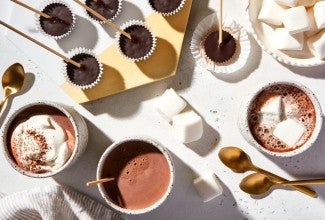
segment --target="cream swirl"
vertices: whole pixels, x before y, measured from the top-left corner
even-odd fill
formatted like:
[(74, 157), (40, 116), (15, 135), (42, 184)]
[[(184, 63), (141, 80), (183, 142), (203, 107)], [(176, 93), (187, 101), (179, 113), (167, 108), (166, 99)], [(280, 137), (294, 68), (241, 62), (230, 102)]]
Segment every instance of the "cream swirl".
[(69, 153), (67, 141), (67, 135), (64, 129), (48, 115), (37, 115), (31, 117), (17, 126), (14, 130), (11, 140), (11, 144), (15, 158), (18, 164), (22, 165), (24, 169), (37, 173), (57, 170), (65, 163), (69, 156)]

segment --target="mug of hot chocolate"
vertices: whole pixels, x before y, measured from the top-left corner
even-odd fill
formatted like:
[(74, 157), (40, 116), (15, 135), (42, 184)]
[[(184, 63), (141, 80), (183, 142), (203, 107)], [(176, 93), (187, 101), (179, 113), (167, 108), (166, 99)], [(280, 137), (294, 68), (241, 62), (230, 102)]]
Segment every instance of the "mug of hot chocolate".
[(126, 138), (120, 141), (113, 143), (103, 154), (98, 164), (97, 171), (97, 179), (108, 178), (113, 178), (113, 180), (108, 182), (98, 184), (99, 191), (109, 206), (122, 213), (127, 214), (142, 214), (153, 210), (163, 203), (171, 192), (174, 180), (174, 167), (170, 156), (166, 149), (164, 148), (156, 141), (146, 137), (135, 137), (131, 138)]
[(88, 137), (88, 132), (86, 124), (82, 116), (71, 108), (61, 104), (45, 101), (37, 101), (26, 105), (20, 108), (11, 115), (4, 127), (2, 135), (3, 146), (6, 158), (12, 167), (19, 172), (30, 177), (40, 178), (52, 176), (64, 170), (76, 161), (84, 151), (87, 145)]
[(315, 95), (307, 88), (299, 83), (293, 82), (274, 82), (266, 85), (247, 97), (243, 102), (239, 117), (238, 125), (241, 133), (246, 140), (251, 144), (264, 152), (268, 153), (275, 156), (292, 156), (301, 153), (310, 147), (316, 140), (322, 125), (322, 111), (319, 103)]

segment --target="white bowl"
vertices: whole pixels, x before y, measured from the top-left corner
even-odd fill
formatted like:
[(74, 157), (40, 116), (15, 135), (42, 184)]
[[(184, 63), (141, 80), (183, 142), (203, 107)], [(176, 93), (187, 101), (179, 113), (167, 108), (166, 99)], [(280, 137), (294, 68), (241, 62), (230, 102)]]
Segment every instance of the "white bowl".
[[(258, 15), (263, 4), (264, 0), (248, 0), (247, 13), (250, 22), (250, 31), (258, 43), (262, 48), (265, 51), (271, 55), (276, 59), (281, 62), (292, 66), (309, 67), (313, 66), (317, 66), (325, 64), (325, 61), (317, 58), (312, 55), (305, 43), (304, 47), (302, 51), (283, 51), (276, 49), (272, 46), (272, 42), (274, 34), (274, 29), (269, 25), (258, 20)], [(279, 14), (274, 16), (280, 16)]]
[[(10, 115), (8, 120), (4, 127), (2, 135), (2, 141), (4, 153), (7, 160), (12, 167), (17, 171), (22, 174), (30, 177), (39, 178), (51, 177), (63, 171), (74, 163), (75, 163), (85, 150), (87, 146), (88, 138), (88, 131), (87, 126), (83, 118), (80, 114), (70, 107), (60, 104), (54, 102), (46, 101), (38, 101), (27, 104), (20, 108), (11, 115)], [(27, 171), (18, 166), (11, 153), (9, 149), (10, 147), (8, 143), (8, 135), (10, 135), (11, 124), (20, 113), (27, 109), (36, 106), (47, 106), (52, 107), (58, 110), (70, 119), (75, 133), (75, 144), (74, 149), (70, 157), (63, 166), (54, 171), (42, 173), (35, 173)]]
[[(313, 145), (317, 138), (320, 132), (322, 126), (323, 116), (320, 104), (319, 104), (318, 100), (313, 92), (303, 85), (299, 83), (295, 82), (289, 82), (279, 81), (275, 82), (269, 83), (261, 87), (256, 89), (245, 97), (242, 102), (238, 117), (238, 126), (241, 134), (247, 142), (261, 151), (269, 154), (274, 156), (283, 157), (288, 157), (293, 156), (299, 154), (303, 152)], [(315, 109), (316, 120), (315, 127), (312, 134), (309, 138), (303, 145), (298, 148), (291, 151), (283, 152), (277, 152), (269, 150), (262, 146), (256, 141), (251, 132), (249, 126), (249, 120), (248, 116), (252, 103), (256, 96), (266, 88), (277, 84), (281, 84), (290, 85), (300, 89), (309, 97)]]

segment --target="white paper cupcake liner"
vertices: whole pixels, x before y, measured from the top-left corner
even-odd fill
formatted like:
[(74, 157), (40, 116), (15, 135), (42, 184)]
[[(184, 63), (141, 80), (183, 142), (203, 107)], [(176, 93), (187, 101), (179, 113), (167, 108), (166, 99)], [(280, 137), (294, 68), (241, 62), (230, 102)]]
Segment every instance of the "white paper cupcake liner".
[(182, 0), (180, 3), (180, 4), (176, 9), (172, 11), (167, 13), (163, 12), (160, 12), (155, 9), (151, 4), (149, 0), (148, 0), (149, 4), (153, 10), (155, 12), (159, 14), (162, 14), (164, 16), (169, 16), (173, 15), (177, 13), (181, 10), (184, 5), (186, 0)]
[(156, 42), (157, 40), (152, 30), (148, 25), (141, 21), (137, 20), (130, 20), (122, 25), (121, 28), (122, 29), (124, 30), (129, 27), (133, 25), (137, 25), (145, 27), (149, 31), (151, 35), (153, 40), (151, 50), (144, 56), (139, 58), (135, 58), (129, 57), (123, 53), (123, 52), (120, 46), (120, 39), (122, 35), (120, 32), (117, 32), (116, 35), (116, 44), (120, 53), (121, 53), (124, 58), (125, 56), (125, 58), (133, 61), (136, 62), (143, 60), (145, 60), (151, 56), (154, 51), (156, 47)]
[(40, 15), (36, 14), (35, 15), (35, 21), (37, 29), (43, 34), (48, 37), (53, 38), (56, 40), (62, 39), (63, 38), (69, 35), (74, 28), (75, 26), (76, 20), (75, 15), (72, 10), (70, 5), (63, 1), (59, 0), (51, 0), (47, 1), (43, 1), (40, 6), (38, 11), (42, 11), (46, 8), (45, 7), (51, 4), (55, 4), (55, 3), (64, 5), (65, 6), (69, 9), (72, 15), (72, 20), (73, 20), (70, 28), (68, 32), (64, 34), (58, 36), (54, 36), (49, 34), (45, 32), (41, 26), (40, 21)]
[(64, 61), (63, 63), (63, 67), (62, 71), (65, 78), (68, 83), (75, 87), (83, 90), (91, 88), (98, 84), (102, 77), (103, 71), (103, 66), (101, 62), (99, 60), (96, 54), (91, 51), (91, 50), (85, 48), (81, 48), (75, 48), (68, 52), (68, 55), (70, 58), (74, 57), (74, 56), (82, 53), (87, 54), (92, 56), (97, 60), (99, 67), (99, 73), (97, 78), (93, 83), (86, 85), (78, 85), (71, 81), (68, 75), (67, 71), (67, 67), (68, 63)]
[(203, 50), (201, 44), (202, 41), (205, 37), (208, 32), (211, 31), (211, 28), (217, 28), (218, 21), (218, 17), (216, 13), (213, 13), (202, 20), (198, 25), (195, 30), (193, 34), (191, 43), (190, 48), (192, 55), (199, 65), (201, 67), (214, 73), (218, 73), (229, 74), (237, 71), (245, 65), (248, 59), (250, 53), (251, 47), (249, 38), (245, 29), (229, 17), (225, 16), (223, 18), (223, 30), (227, 31), (235, 38), (237, 45), (237, 50), (235, 56), (229, 60), (223, 63), (218, 64), (208, 59)]
[[(122, 0), (118, 0), (118, 8), (116, 12), (113, 17), (108, 19), (108, 20), (113, 21), (120, 13), (122, 9)], [(105, 22), (99, 19), (94, 18), (90, 16), (91, 12), (88, 12), (86, 9), (84, 10), (86, 15), (88, 18), (89, 19), (94, 22), (96, 22), (100, 24), (104, 24)], [(86, 4), (86, 0), (84, 0), (83, 3)]]

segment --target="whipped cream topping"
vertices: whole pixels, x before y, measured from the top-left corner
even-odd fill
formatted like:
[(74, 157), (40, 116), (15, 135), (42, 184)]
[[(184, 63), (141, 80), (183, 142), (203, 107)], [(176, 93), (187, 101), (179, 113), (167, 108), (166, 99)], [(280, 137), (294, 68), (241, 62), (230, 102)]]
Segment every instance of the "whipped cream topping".
[(17, 162), (22, 165), (24, 169), (34, 172), (43, 172), (54, 171), (60, 168), (66, 162), (69, 157), (69, 153), (67, 141), (67, 135), (64, 129), (48, 115), (37, 115), (31, 117), (17, 126), (13, 132), (11, 140), (11, 145)]

